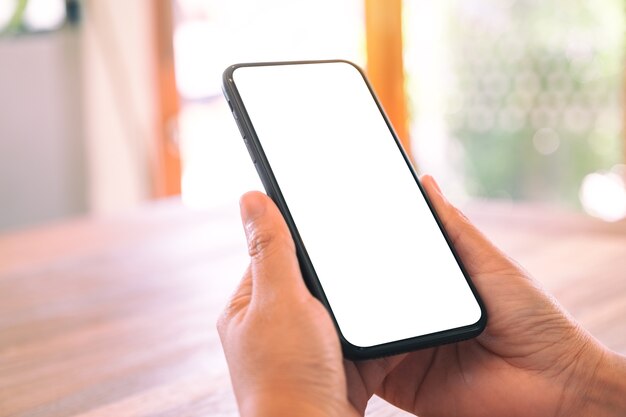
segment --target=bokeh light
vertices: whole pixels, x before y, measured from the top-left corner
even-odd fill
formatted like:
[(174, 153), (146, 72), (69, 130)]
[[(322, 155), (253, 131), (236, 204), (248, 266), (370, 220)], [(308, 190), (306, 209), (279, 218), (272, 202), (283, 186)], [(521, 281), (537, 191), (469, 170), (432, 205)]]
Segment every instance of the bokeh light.
[(614, 172), (600, 173), (595, 172), (587, 175), (584, 179), (581, 186), (579, 195), (582, 204), (586, 212), (594, 216), (607, 221), (618, 221), (626, 216), (626, 186), (623, 177)]
[(557, 132), (550, 128), (541, 128), (534, 134), (533, 139), (533, 143), (534, 147), (540, 154), (544, 155), (548, 155), (552, 154), (558, 150), (560, 143), (560, 138)]
[(53, 30), (61, 26), (65, 20), (66, 15), (65, 4), (65, 0), (29, 0), (23, 16), (23, 23), (28, 30), (35, 31)]
[[(413, 111), (412, 134), (418, 163), (421, 168), (436, 174), (446, 189), (463, 188), (471, 195), (486, 198), (500, 198), (507, 196), (514, 200), (547, 201), (583, 210), (579, 192), (584, 178), (591, 173), (608, 172), (612, 166), (622, 161), (624, 141), (623, 95), (626, 42), (626, 14), (622, 0), (608, 0), (591, 4), (588, 0), (555, 0), (548, 2), (532, 0), (452, 0), (440, 2), (406, 2), (405, 33), (409, 97)], [(463, 152), (461, 159), (448, 153), (451, 142), (460, 142)], [(444, 103), (440, 110), (432, 103)]]

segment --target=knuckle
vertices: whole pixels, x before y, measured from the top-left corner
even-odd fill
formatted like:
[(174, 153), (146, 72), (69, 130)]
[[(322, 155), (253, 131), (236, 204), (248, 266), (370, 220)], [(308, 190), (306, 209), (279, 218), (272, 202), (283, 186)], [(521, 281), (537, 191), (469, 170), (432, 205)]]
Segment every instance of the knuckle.
[(267, 251), (268, 247), (270, 247), (272, 243), (275, 239), (274, 234), (267, 230), (253, 229), (249, 235), (248, 242), (248, 250), (250, 257), (257, 257), (261, 254)]
[(230, 298), (217, 320), (216, 325), (219, 335), (223, 338), (226, 334), (231, 324), (237, 322), (237, 318), (245, 307), (249, 304), (249, 299), (244, 300), (245, 296), (236, 295)]
[(473, 227), (471, 222), (467, 216), (459, 209), (455, 207), (452, 208), (452, 209), (455, 216), (461, 227), (465, 230), (469, 228)]
[(291, 239), (283, 234), (272, 230), (262, 229), (257, 229), (250, 231), (248, 241), (248, 252), (250, 257), (255, 258), (262, 258), (267, 256), (278, 250), (281, 250), (287, 248), (293, 248), (293, 243), (290, 244)]
[(217, 324), (218, 331), (225, 331), (225, 330), (233, 320), (235, 320), (245, 312), (251, 302), (252, 296), (252, 287), (251, 276), (248, 269), (241, 282), (234, 293), (232, 294), (218, 319)]
[(466, 215), (463, 210), (455, 206), (454, 205), (454, 209), (456, 213), (456, 214), (463, 222), (464, 223), (471, 226), (473, 224), (472, 223), (468, 217)]

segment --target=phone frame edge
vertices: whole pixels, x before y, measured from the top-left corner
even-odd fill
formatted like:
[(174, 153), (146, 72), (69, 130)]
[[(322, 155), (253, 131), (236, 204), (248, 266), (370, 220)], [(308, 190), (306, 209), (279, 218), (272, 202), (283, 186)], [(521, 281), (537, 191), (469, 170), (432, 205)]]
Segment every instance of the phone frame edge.
[[(478, 336), (485, 329), (487, 322), (487, 311), (483, 301), (443, 226), (443, 225), (424, 189), (415, 170), (390, 121), (363, 70), (351, 61), (340, 59), (324, 60), (286, 61), (242, 63), (229, 66), (223, 73), (222, 84), (224, 96), (230, 103), (235, 120), (239, 126), (260, 178), (267, 194), (277, 205), (289, 228), (295, 243), (297, 255), (306, 285), (311, 292), (329, 311), (341, 342), (343, 353), (346, 358), (354, 360), (372, 359), (462, 341)], [(363, 347), (354, 345), (345, 339), (337, 323), (297, 228), (259, 140), (233, 79), (234, 72), (239, 68), (244, 67), (290, 65), (321, 64), (326, 63), (344, 63), (352, 66), (359, 72), (378, 108), (415, 181), (469, 286), (480, 308), (481, 315), (478, 321), (469, 325), (373, 346)]]

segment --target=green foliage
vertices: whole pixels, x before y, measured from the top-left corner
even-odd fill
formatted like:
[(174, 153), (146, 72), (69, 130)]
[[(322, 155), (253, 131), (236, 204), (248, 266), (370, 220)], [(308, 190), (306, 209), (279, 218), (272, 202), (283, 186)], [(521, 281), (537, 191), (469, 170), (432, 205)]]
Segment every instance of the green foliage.
[(1, 33), (4, 34), (11, 34), (20, 32), (23, 28), (23, 18), (26, 8), (28, 4), (28, 0), (17, 0), (16, 4), (15, 9), (11, 18), (8, 23), (4, 29)]
[(504, 2), (496, 0), (472, 0), (468, 2), (455, 2), (450, 14), (449, 35), (452, 45), (452, 58), (457, 81), (454, 100), (461, 101), (461, 109), (447, 116), (452, 136), (462, 144), (465, 154), (467, 184), (478, 184), (469, 192), (484, 197), (510, 196), (515, 199), (543, 199), (578, 205), (578, 190), (585, 175), (593, 171), (609, 169), (621, 161), (624, 130), (622, 122), (624, 56), (626, 19), (623, 0), (586, 1), (556, 0), (546, 2), (527, 0)]

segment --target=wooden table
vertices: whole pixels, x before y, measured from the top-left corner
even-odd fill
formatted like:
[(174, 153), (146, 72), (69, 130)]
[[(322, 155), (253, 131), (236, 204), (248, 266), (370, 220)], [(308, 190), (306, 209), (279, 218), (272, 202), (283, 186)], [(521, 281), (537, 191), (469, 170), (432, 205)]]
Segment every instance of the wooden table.
[[(207, 211), (192, 211), (173, 200), (161, 202), (121, 217), (86, 219), (0, 237), (0, 416), (38, 417), (43, 416), (230, 416), (238, 414), (214, 323), (217, 316), (248, 263), (236, 206)], [(469, 215), (483, 230), (538, 277), (585, 327), (611, 348), (626, 354), (626, 223), (608, 224), (573, 214), (536, 207), (494, 203), (475, 203), (466, 209)], [(395, 415), (399, 412), (376, 398), (371, 404), (369, 415)]]

